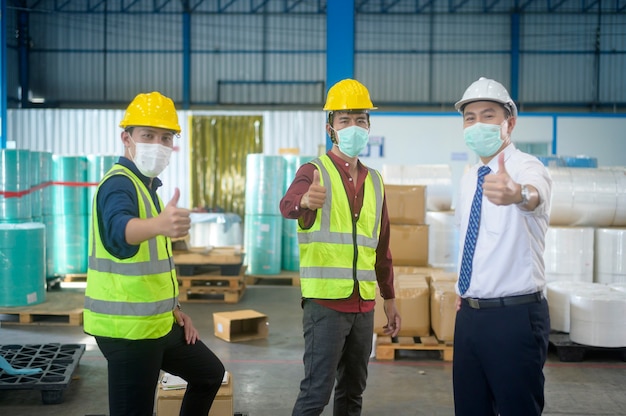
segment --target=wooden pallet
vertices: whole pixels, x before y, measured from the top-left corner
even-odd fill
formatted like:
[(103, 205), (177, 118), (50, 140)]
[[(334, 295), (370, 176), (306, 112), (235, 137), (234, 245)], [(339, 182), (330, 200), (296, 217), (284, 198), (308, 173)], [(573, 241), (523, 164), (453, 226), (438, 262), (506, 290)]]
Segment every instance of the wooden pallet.
[(283, 285), (300, 286), (300, 276), (298, 271), (288, 271), (282, 270), (279, 274), (267, 275), (261, 275), (257, 274), (245, 276), (246, 283), (249, 285), (263, 285), (267, 284), (272, 285)]
[(184, 276), (178, 276), (179, 286), (180, 291), (198, 287), (223, 288), (236, 289), (240, 289), (243, 283), (243, 276), (228, 276), (209, 274), (204, 275)]
[(173, 256), (175, 265), (237, 265), (243, 263), (243, 255), (240, 250), (230, 247), (216, 247), (209, 250), (204, 248), (200, 249), (193, 248), (189, 250), (173, 250)]
[(87, 274), (85, 273), (78, 273), (76, 274), (68, 274), (61, 276), (61, 280), (64, 282), (86, 282), (87, 280)]
[(46, 301), (40, 304), (20, 307), (0, 308), (0, 321), (2, 325), (9, 324), (32, 325), (58, 325), (77, 326), (82, 325), (83, 321), (84, 297), (84, 292), (79, 292), (51, 291), (46, 293)]
[(192, 303), (208, 303), (213, 302), (234, 303), (238, 303), (245, 292), (246, 287), (245, 282), (241, 281), (241, 286), (237, 289), (232, 289), (225, 287), (199, 286), (194, 286), (180, 289), (179, 294), (179, 299), (181, 302)]
[(561, 362), (580, 362), (587, 358), (595, 357), (604, 359), (614, 357), (626, 362), (626, 347), (619, 347), (615, 348), (588, 346), (576, 343), (571, 340), (568, 333), (556, 332), (551, 332), (549, 336), (549, 342), (551, 349), (555, 351), (558, 357)]
[(434, 336), (422, 337), (402, 337), (392, 338), (388, 336), (378, 336), (376, 343), (376, 360), (391, 360), (395, 359), (395, 352), (401, 350), (440, 351), (440, 355), (443, 361), (452, 361), (453, 357), (453, 347), (452, 343), (440, 341)]

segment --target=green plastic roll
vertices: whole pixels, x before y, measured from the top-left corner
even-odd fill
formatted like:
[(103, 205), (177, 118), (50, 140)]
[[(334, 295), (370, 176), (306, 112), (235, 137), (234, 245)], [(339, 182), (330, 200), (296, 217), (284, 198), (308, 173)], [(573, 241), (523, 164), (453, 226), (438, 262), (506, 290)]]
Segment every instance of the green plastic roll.
[(53, 215), (84, 215), (88, 213), (87, 208), (87, 158), (83, 156), (67, 156), (53, 155), (52, 174), (53, 185), (52, 188), (52, 195)]
[(119, 159), (119, 156), (111, 155), (88, 155), (87, 158), (88, 162), (87, 181), (89, 185), (87, 199), (87, 210), (88, 214), (91, 214), (93, 209), (93, 199), (98, 184), (102, 178)]
[(31, 221), (32, 211), (30, 190), (31, 186), (31, 178), (30, 153), (28, 150), (14, 149), (0, 149), (0, 218), (10, 222), (16, 222)]
[(42, 186), (42, 216), (53, 215), (53, 187), (51, 184), (52, 180), (53, 152), (41, 152), (40, 182), (40, 186)]
[(246, 164), (245, 214), (258, 215), (280, 215), (279, 204), (283, 195), (284, 179), (284, 171), (285, 159), (281, 156), (268, 156), (261, 154), (248, 154)]
[(45, 248), (45, 228), (43, 224), (30, 222), (19, 224), (0, 224), (0, 274), (0, 307), (16, 307), (37, 304), (45, 301), (46, 291)]
[(244, 246), (247, 269), (246, 273), (252, 275), (266, 275), (279, 274), (281, 270), (281, 245), (282, 223), (282, 216), (278, 215), (246, 215), (244, 229)]
[(55, 216), (44, 216), (44, 222), (46, 226), (47, 237), (46, 250), (47, 272), (47, 277), (52, 277), (70, 274), (87, 273), (88, 240), (87, 225), (88, 219), (87, 215), (53, 215)]
[[(297, 235), (297, 221), (292, 219), (283, 219), (281, 254), (282, 262), (282, 269), (290, 271), (299, 271), (299, 249)], [(283, 195), (291, 184), (299, 168), (304, 164), (316, 158), (315, 156), (284, 155), (285, 163), (285, 173), (284, 178)]]

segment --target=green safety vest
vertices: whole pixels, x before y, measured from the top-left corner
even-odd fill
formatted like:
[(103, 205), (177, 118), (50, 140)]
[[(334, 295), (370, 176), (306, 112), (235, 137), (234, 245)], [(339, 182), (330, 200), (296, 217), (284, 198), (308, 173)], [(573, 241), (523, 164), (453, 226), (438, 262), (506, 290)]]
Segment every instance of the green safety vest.
[(381, 226), (381, 218), (384, 194), (383, 180), (376, 170), (368, 168), (369, 172), (364, 184), (364, 200), (358, 221), (353, 221), (353, 216), (341, 176), (329, 156), (324, 155), (310, 162), (317, 167), (320, 173), (320, 184), (326, 186), (327, 191), (324, 206), (317, 210), (315, 222), (309, 229), (303, 229), (298, 221), (298, 237), (300, 253), (300, 281), (303, 298), (330, 299), (346, 299), (353, 293), (354, 281), (358, 281), (360, 296), (367, 301), (375, 299), (376, 277), (375, 268), (376, 254)]
[[(178, 286), (173, 259), (170, 239), (161, 235), (141, 243), (138, 252), (132, 257), (125, 259), (119, 259), (107, 251), (102, 241), (99, 226), (97, 211), (94, 207), (89, 237), (89, 252), (84, 314), (84, 331), (90, 335), (134, 340), (143, 339), (155, 339), (166, 335), (171, 329), (174, 322), (173, 309), (177, 303)], [(158, 212), (146, 186), (126, 167), (116, 164), (104, 177), (101, 184), (114, 175), (123, 175), (130, 178), (135, 187), (138, 196), (139, 218), (144, 219), (156, 217)], [(161, 210), (164, 203), (159, 199)], [(97, 198), (99, 186), (93, 201)]]

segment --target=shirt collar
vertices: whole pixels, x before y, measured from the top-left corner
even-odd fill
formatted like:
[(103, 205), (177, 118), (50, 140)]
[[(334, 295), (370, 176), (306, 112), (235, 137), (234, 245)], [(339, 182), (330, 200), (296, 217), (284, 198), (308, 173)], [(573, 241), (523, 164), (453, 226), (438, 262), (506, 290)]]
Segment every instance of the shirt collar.
[[(122, 155), (119, 160), (120, 164), (129, 169), (141, 180), (148, 189), (155, 190), (162, 186), (162, 181), (158, 177), (150, 178), (144, 175), (139, 171), (134, 162), (127, 158)], [(152, 178), (152, 187), (150, 187), (150, 181)]]

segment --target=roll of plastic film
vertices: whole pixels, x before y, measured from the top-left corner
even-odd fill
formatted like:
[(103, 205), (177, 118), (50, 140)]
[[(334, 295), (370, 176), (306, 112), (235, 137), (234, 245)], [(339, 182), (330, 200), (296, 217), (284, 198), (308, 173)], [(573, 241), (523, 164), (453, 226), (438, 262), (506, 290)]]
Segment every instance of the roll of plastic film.
[(596, 228), (595, 233), (595, 282), (604, 284), (619, 283), (626, 283), (626, 228)]
[(40, 189), (41, 177), (41, 152), (37, 151), (31, 151), (30, 154), (30, 171), (31, 169), (30, 182), (31, 214), (33, 218), (41, 218), (42, 214), (42, 189)]
[(54, 211), (53, 202), (52, 170), (53, 162), (53, 156), (52, 152), (41, 152), (40, 185), (42, 188), (41, 192), (42, 202), (42, 216), (53, 215), (53, 209)]
[(428, 234), (429, 264), (433, 267), (441, 268), (448, 272), (456, 271), (458, 262), (459, 246), (459, 236), (458, 229), (455, 224), (455, 216), (454, 211), (443, 211), (439, 212), (429, 211), (426, 214), (426, 223), (429, 227)]
[(297, 220), (283, 218), (282, 225), (281, 259), (282, 270), (295, 271), (299, 270), (299, 248), (297, 234)]
[(32, 215), (32, 210), (30, 190), (31, 186), (31, 173), (30, 152), (27, 150), (15, 149), (0, 149), (0, 218), (8, 222), (18, 222), (31, 221)]
[(280, 215), (279, 204), (283, 194), (285, 168), (284, 170), (285, 160), (283, 156), (268, 156), (261, 154), (251, 154), (247, 155), (246, 170), (245, 214), (260, 215)]
[(87, 170), (87, 181), (89, 185), (87, 193), (87, 212), (90, 214), (93, 208), (93, 198), (98, 184), (102, 178), (119, 159), (119, 156), (111, 155), (88, 155), (87, 158), (88, 163)]
[(545, 241), (544, 259), (546, 279), (548, 282), (564, 280), (593, 283), (594, 247), (594, 229), (591, 227), (558, 227), (550, 226), (547, 231)]
[(626, 293), (612, 290), (606, 292), (596, 293), (578, 293), (570, 297), (570, 339), (574, 342), (585, 345), (601, 347), (626, 347), (626, 322), (624, 318), (626, 314)]
[(280, 273), (281, 267), (281, 247), (282, 225), (283, 216), (278, 215), (245, 215), (244, 240), (245, 256), (247, 268), (247, 274), (254, 275), (268, 275)]
[(45, 217), (47, 234), (46, 252), (47, 268), (47, 277), (51, 277), (68, 274), (87, 273), (88, 238), (87, 227), (88, 216), (86, 215), (69, 215), (65, 216), (59, 215)]
[(87, 158), (83, 156), (67, 156), (53, 155), (52, 173), (53, 187), (52, 193), (53, 215), (84, 215), (88, 213), (87, 208)]
[(617, 183), (613, 171), (601, 169), (549, 168), (549, 172), (553, 180), (550, 219), (550, 225), (581, 226), (597, 226), (602, 227), (611, 226), (615, 220), (618, 197)]
[[(292, 219), (283, 219), (282, 226), (281, 257), (282, 270), (295, 271), (299, 270), (299, 249), (297, 235), (297, 221)], [(303, 164), (315, 159), (315, 156), (284, 155), (285, 161), (285, 169), (283, 194), (285, 193), (293, 181), (298, 170)]]
[(45, 253), (45, 228), (42, 223), (32, 223), (18, 224), (0, 224), (0, 275), (0, 306), (7, 307), (27, 306), (45, 301), (46, 288)]
[(570, 297), (579, 293), (593, 293), (609, 291), (612, 289), (604, 285), (594, 283), (575, 281), (556, 281), (548, 282), (546, 286), (546, 296), (548, 301), (550, 318), (551, 329), (557, 331), (570, 333)]

